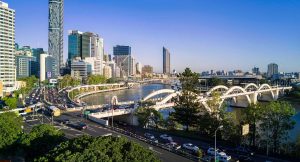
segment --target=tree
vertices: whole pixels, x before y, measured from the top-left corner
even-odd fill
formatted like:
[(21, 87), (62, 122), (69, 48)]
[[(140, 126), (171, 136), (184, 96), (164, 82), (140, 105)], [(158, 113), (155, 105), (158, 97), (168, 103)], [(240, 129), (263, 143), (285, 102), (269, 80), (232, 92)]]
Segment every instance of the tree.
[(300, 135), (298, 135), (295, 145), (295, 151), (294, 149), (295, 155), (296, 157), (300, 158)]
[(59, 84), (60, 88), (64, 88), (70, 86), (76, 86), (81, 84), (81, 81), (80, 80), (70, 76), (71, 75), (65, 75), (59, 82)]
[(225, 85), (225, 83), (222, 79), (215, 77), (211, 77), (213, 78), (209, 78), (207, 82), (208, 85), (211, 86)]
[(138, 121), (140, 125), (140, 126), (145, 127), (149, 124), (154, 124), (156, 128), (158, 128), (160, 124), (161, 126), (163, 122), (163, 117), (161, 113), (158, 111), (154, 109), (147, 107), (139, 107), (136, 112), (137, 118), (138, 116)]
[(263, 137), (265, 137), (265, 141), (268, 143), (271, 142), (270, 144), (273, 149), (273, 152), (277, 153), (280, 147), (280, 145), (282, 141), (287, 139), (288, 135), (288, 131), (294, 127), (295, 123), (292, 119), (295, 113), (295, 109), (288, 103), (284, 101), (277, 101), (275, 102), (271, 102), (263, 107), (262, 108), (263, 112), (262, 113), (263, 118), (262, 118), (260, 126)]
[(200, 75), (197, 73), (191, 71), (190, 68), (186, 68), (184, 72), (180, 74), (179, 75), (179, 79), (182, 86), (182, 90), (184, 91), (188, 91), (193, 92), (197, 94), (199, 93), (199, 89), (198, 88)]
[(8, 109), (13, 109), (17, 108), (17, 104), (18, 100), (16, 97), (4, 97), (3, 100), (5, 102), (5, 106), (6, 105), (10, 108)]
[(87, 79), (87, 84), (92, 85), (97, 84), (101, 84), (106, 83), (106, 78), (104, 76), (100, 75), (89, 75)]
[(181, 93), (172, 99), (175, 103), (174, 110), (175, 110), (171, 115), (174, 120), (179, 123), (185, 126), (186, 126), (186, 131), (189, 131), (189, 127), (191, 126), (195, 126), (197, 123), (197, 119), (200, 112), (200, 104), (198, 101), (198, 95), (199, 91), (198, 87), (199, 83), (199, 74), (193, 72), (188, 68), (186, 68), (184, 72), (180, 74), (179, 75), (179, 79), (182, 86), (182, 90)]
[(244, 113), (242, 115), (242, 122), (245, 124), (249, 124), (249, 134), (250, 146), (251, 144), (254, 148), (256, 145), (256, 137), (258, 136), (258, 132), (257, 127), (258, 127), (258, 123), (262, 118), (262, 105), (260, 104), (253, 104), (248, 107), (249, 108), (244, 109)]
[(63, 141), (64, 141), (64, 135), (63, 133), (52, 126), (47, 124), (40, 124), (42, 125), (34, 126), (32, 129), (29, 134), (23, 134), (23, 135), (20, 139), (20, 143), (22, 147), (25, 152), (25, 156), (28, 161), (32, 161), (35, 158), (45, 154), (55, 147)]
[(142, 161), (145, 162), (159, 162), (160, 160), (155, 156), (153, 152), (143, 147), (138, 144), (121, 137), (111, 137), (113, 136), (105, 137), (98, 137), (84, 136), (80, 136), (80, 137), (72, 139), (62, 143), (58, 146), (53, 149), (47, 154), (41, 157), (34, 160), (39, 162), (58, 161), (63, 161), (67, 162), (80, 161), (91, 162), (98, 161), (109, 162), (113, 161), (136, 162)]
[(17, 140), (19, 136), (22, 132), (22, 128), (23, 124), (22, 118), (17, 116), (17, 114), (12, 112), (6, 112), (8, 113), (4, 113), (0, 114), (0, 152), (4, 152), (6, 150), (12, 145), (13, 145), (16, 140)]

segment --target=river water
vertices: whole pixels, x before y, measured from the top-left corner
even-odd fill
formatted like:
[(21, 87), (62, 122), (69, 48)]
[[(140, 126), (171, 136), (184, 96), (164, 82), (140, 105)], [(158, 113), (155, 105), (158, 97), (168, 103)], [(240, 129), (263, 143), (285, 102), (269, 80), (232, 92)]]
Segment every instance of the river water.
[[(141, 86), (130, 89), (121, 90), (117, 91), (100, 93), (92, 95), (87, 96), (81, 99), (89, 105), (93, 105), (106, 104), (110, 103), (110, 101), (113, 96), (117, 96), (118, 97), (118, 101), (138, 101), (152, 92), (155, 91), (162, 89), (170, 89), (170, 86), (161, 84), (149, 84), (145, 85), (141, 85)], [(296, 140), (297, 136), (300, 135), (300, 104), (293, 104), (293, 106), (296, 110), (296, 114), (293, 118), (296, 122), (294, 129), (290, 131), (290, 140), (292, 141)], [(235, 112), (234, 113), (237, 118), (239, 117), (241, 113), (243, 108), (235, 108), (229, 107), (229, 111)], [(160, 111), (162, 112), (164, 118), (167, 118), (170, 112), (175, 110), (171, 109), (165, 109)], [(156, 96), (159, 97), (164, 97), (164, 95), (160, 95), (162, 96)]]

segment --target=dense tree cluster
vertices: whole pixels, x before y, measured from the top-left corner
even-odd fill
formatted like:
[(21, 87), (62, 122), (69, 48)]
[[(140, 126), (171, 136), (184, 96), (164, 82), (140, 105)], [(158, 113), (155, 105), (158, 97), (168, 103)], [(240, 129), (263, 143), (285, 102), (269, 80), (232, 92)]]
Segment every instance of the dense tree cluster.
[(145, 107), (139, 107), (135, 113), (138, 118), (138, 123), (139, 121), (140, 126), (144, 127), (151, 126), (155, 126), (153, 127), (158, 128), (163, 125), (163, 118), (162, 114), (158, 111), (154, 109)]
[(111, 136), (107, 137), (96, 137), (96, 138), (89, 136), (82, 136), (77, 138), (69, 140), (60, 144), (44, 156), (37, 159), (35, 161), (43, 162), (54, 161), (61, 161), (70, 162), (79, 161), (92, 162), (96, 161), (111, 162), (113, 161), (118, 162), (141, 162), (139, 161), (148, 162), (156, 162), (160, 161), (151, 151), (146, 149), (139, 145), (124, 138), (114, 137)]
[(104, 76), (100, 75), (89, 75), (87, 79), (87, 84), (91, 85), (98, 84), (102, 84), (106, 83), (106, 78)]
[(64, 75), (62, 79), (60, 80), (59, 81), (59, 86), (60, 88), (64, 88), (66, 87), (71, 86), (73, 87), (81, 84), (81, 81), (80, 80), (69, 75)]

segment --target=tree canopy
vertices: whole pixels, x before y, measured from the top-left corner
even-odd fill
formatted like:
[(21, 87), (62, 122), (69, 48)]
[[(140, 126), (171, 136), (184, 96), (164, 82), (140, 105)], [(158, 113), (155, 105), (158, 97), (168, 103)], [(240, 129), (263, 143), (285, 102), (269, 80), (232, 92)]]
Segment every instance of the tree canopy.
[(138, 118), (138, 123), (139, 121), (140, 126), (145, 127), (150, 124), (154, 124), (157, 129), (163, 122), (163, 118), (162, 114), (158, 111), (154, 109), (147, 107), (139, 107), (135, 113)]
[(59, 81), (59, 85), (61, 89), (62, 88), (69, 86), (75, 86), (80, 85), (81, 81), (80, 80), (70, 76), (71, 75), (64, 75), (63, 78)]
[(160, 161), (154, 154), (154, 153), (147, 149), (134, 142), (132, 142), (124, 138), (120, 137), (111, 137), (113, 136), (103, 137), (80, 136), (80, 137), (72, 139), (62, 143), (56, 147), (47, 154), (41, 157), (34, 160), (39, 162), (58, 161), (63, 161), (68, 162), (79, 161), (92, 162), (96, 161), (111, 162), (113, 161), (118, 162), (141, 162), (139, 161), (148, 162), (156, 162)]
[(87, 84), (91, 85), (96, 84), (101, 84), (106, 83), (106, 78), (104, 76), (100, 75), (89, 75), (87, 79)]
[(21, 128), (23, 124), (22, 118), (17, 116), (17, 114), (13, 112), (6, 112), (8, 113), (4, 113), (0, 114), (0, 152), (2, 152), (4, 148), (5, 149), (11, 145), (17, 140), (19, 136), (22, 132), (22, 128)]

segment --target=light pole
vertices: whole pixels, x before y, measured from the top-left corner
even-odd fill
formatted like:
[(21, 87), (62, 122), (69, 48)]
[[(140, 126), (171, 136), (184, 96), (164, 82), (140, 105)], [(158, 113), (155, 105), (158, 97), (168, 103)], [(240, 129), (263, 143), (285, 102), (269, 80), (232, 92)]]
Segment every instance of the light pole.
[(216, 146), (216, 140), (217, 134), (216, 134), (218, 130), (223, 128), (223, 125), (220, 125), (215, 131), (215, 150), (214, 148), (215, 156), (215, 162), (217, 161), (216, 156), (217, 149)]

